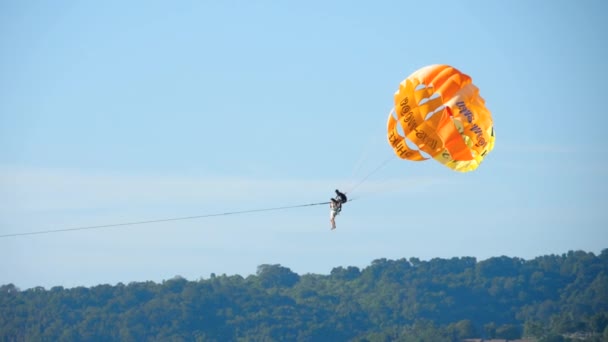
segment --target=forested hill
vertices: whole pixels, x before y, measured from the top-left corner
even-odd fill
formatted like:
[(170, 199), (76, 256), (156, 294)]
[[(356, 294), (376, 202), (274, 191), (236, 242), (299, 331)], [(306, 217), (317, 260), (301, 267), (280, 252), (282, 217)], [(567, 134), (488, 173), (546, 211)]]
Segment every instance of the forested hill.
[(355, 267), (336, 267), (327, 275), (306, 274), (299, 275), (280, 265), (260, 265), (256, 274), (248, 277), (222, 275), (194, 281), (178, 277), (158, 283), (150, 282), (70, 288), (34, 288), (21, 291), (12, 284), (0, 286), (0, 341), (339, 341), (459, 341), (465, 338), (504, 338), (537, 337), (547, 341), (567, 340), (574, 332), (592, 341), (608, 340), (608, 248), (598, 255), (581, 251), (572, 251), (562, 255), (548, 255), (529, 260), (501, 256), (481, 261), (469, 257), (423, 261), (416, 258), (395, 260), (379, 259), (363, 269)]

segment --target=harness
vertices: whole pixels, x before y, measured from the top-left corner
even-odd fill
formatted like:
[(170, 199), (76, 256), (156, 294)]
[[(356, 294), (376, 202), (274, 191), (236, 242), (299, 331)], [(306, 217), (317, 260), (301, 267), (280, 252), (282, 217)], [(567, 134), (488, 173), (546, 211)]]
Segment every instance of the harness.
[(342, 208), (342, 204), (346, 202), (346, 200), (345, 196), (336, 196), (334, 203), (334, 210), (336, 211), (336, 215), (340, 213)]
[(332, 208), (336, 213), (337, 216), (341, 211), (343, 202), (344, 203), (347, 202), (347, 198), (345, 194), (341, 193), (339, 193), (332, 202), (333, 205)]

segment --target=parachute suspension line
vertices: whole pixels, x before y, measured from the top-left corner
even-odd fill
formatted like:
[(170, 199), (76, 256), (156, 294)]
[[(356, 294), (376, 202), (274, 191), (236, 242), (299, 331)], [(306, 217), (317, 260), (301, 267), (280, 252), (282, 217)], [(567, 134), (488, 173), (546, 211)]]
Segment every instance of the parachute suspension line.
[(320, 202), (318, 203), (313, 203), (297, 205), (268, 208), (237, 211), (201, 215), (184, 217), (160, 219), (154, 220), (141, 221), (121, 223), (103, 225), (87, 226), (50, 230), (45, 230), (21, 233), (6, 234), (0, 235), (0, 238), (14, 237), (18, 236), (35, 235), (84, 230), (89, 230), (116, 227), (147, 224), (154, 223), (187, 220), (206, 218), (220, 216), (225, 216), (242, 214), (258, 212), (283, 210), (297, 208), (329, 204), (329, 202)]
[(384, 167), (391, 161), (396, 158), (393, 157), (395, 156), (391, 156), (385, 160), (374, 169), (370, 172), (360, 181), (354, 186), (347, 191), (346, 193), (352, 194), (352, 192), (361, 185), (370, 177), (374, 174), (379, 171)]
[[(377, 133), (375, 128), (368, 139), (368, 143), (364, 145), (364, 148), (351, 173), (351, 180), (346, 188), (348, 193), (353, 191), (369, 178), (369, 177), (387, 164), (389, 160), (384, 161), (383, 163), (364, 177), (359, 183), (355, 183), (357, 178), (364, 172), (364, 166), (368, 165), (375, 156), (376, 149), (381, 143), (385, 143), (386, 139), (384, 131), (386, 124), (386, 118), (382, 117), (383, 124), (379, 125), (380, 121), (372, 123), (370, 123), (371, 127), (378, 127), (383, 129), (381, 131), (379, 128)], [(390, 110), (394, 110), (393, 106)], [(381, 139), (377, 138), (381, 136)]]
[(369, 140), (362, 152), (353, 169), (351, 173), (351, 180), (347, 188), (351, 188), (355, 185), (355, 180), (360, 173), (359, 173), (362, 169), (364, 164), (368, 162), (369, 159), (372, 154), (372, 150), (373, 145), (377, 143), (375, 135), (369, 139)]

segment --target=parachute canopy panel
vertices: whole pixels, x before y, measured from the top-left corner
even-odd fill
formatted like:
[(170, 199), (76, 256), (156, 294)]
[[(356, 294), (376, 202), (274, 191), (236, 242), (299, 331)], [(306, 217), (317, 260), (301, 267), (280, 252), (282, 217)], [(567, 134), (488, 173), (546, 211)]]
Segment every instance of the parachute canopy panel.
[[(429, 65), (418, 70), (401, 82), (394, 96), (394, 108), (389, 115), (387, 127), (387, 135), (389, 143), (400, 158), (413, 161), (422, 161), (428, 159), (422, 152), (453, 170), (464, 172), (475, 170), (494, 147), (495, 138), (491, 113), (485, 106), (485, 101), (479, 94), (479, 90), (472, 82), (471, 77), (448, 65)], [(416, 146), (418, 150), (408, 146), (407, 142)]]

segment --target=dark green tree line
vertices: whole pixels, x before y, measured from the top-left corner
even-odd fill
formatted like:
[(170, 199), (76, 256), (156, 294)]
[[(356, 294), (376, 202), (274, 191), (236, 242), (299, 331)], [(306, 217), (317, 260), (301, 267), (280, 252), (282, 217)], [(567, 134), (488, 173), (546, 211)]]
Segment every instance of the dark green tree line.
[(575, 250), (561, 255), (548, 255), (529, 260), (502, 256), (481, 261), (468, 257), (422, 261), (416, 258), (393, 260), (379, 259), (362, 269), (355, 267), (336, 267), (327, 275), (308, 274), (299, 275), (280, 265), (260, 265), (256, 274), (247, 277), (222, 275), (194, 281), (178, 277), (158, 283), (150, 282), (70, 288), (54, 287), (48, 290), (40, 287), (22, 290), (11, 284), (0, 286), (0, 341), (7, 341), (168, 341), (432, 341), (456, 341), (477, 337), (514, 339), (526, 336), (546, 340), (566, 340), (582, 336), (591, 341), (599, 341), (608, 336), (608, 248), (599, 255)]

